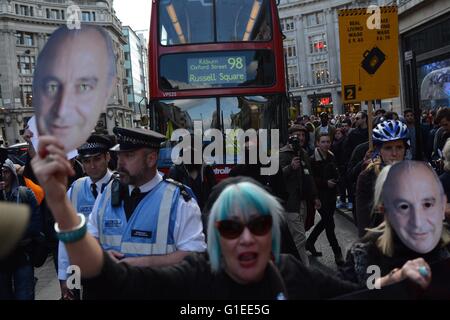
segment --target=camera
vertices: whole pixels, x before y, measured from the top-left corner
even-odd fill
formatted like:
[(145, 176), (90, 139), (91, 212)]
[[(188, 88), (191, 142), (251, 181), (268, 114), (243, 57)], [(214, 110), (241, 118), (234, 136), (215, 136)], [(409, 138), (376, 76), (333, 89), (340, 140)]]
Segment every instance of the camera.
[(291, 136), (290, 135), (288, 142), (289, 140), (289, 145), (290, 143), (292, 147), (294, 152), (298, 154), (300, 152), (301, 148), (300, 142), (299, 138), (295, 135)]

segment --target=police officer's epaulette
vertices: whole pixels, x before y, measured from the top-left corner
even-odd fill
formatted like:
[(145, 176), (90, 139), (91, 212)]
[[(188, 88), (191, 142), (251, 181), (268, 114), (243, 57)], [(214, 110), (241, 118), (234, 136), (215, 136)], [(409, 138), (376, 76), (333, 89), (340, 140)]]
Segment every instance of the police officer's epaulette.
[(165, 175), (164, 180), (167, 182), (172, 184), (176, 186), (180, 189), (180, 192), (186, 202), (190, 201), (192, 198), (188, 191), (186, 190), (186, 186), (180, 182), (177, 181), (171, 178), (167, 178)]

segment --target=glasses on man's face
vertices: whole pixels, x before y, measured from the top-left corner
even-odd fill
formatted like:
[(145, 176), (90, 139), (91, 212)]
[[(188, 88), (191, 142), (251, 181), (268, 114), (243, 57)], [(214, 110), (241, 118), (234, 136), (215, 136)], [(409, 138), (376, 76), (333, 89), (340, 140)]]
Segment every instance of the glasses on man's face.
[(240, 221), (232, 220), (222, 220), (216, 222), (216, 227), (223, 238), (230, 239), (234, 239), (240, 236), (246, 227), (248, 228), (251, 233), (257, 236), (262, 236), (266, 234), (271, 230), (272, 224), (272, 218), (269, 214), (251, 219), (246, 223)]

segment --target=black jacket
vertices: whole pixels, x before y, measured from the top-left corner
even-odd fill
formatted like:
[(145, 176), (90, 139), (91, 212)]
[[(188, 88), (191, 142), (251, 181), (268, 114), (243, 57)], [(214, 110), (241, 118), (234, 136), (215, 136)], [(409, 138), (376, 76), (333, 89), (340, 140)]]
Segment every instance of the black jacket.
[(280, 154), (279, 158), (280, 164), (280, 169), (282, 170), (287, 194), (286, 210), (290, 212), (299, 212), (300, 206), (300, 202), (305, 200), (310, 201), (318, 197), (317, 190), (312, 173), (309, 157), (302, 148), (300, 152), (300, 158), (302, 162), (302, 166), (297, 170), (293, 170), (291, 166), (291, 161), (296, 155), (289, 144), (280, 149)]
[(259, 164), (241, 164), (232, 168), (229, 174), (230, 177), (245, 176), (253, 178), (267, 188), (270, 193), (278, 198), (284, 202), (287, 200), (288, 196), (283, 178), (282, 170), (278, 170), (278, 172), (274, 175), (261, 175), (261, 170), (262, 166)]
[(337, 187), (329, 188), (328, 184), (328, 180), (333, 180), (333, 179), (337, 182), (339, 176), (334, 156), (330, 151), (326, 158), (321, 158), (316, 148), (315, 154), (310, 158), (313, 176), (318, 190), (319, 198), (321, 202), (325, 202), (329, 203), (331, 202), (335, 204), (337, 192)]
[(355, 128), (348, 135), (344, 144), (344, 154), (348, 155), (352, 154), (354, 149), (360, 144), (369, 140), (368, 135), (368, 129)]
[(345, 265), (340, 268), (339, 273), (340, 278), (365, 286), (367, 280), (372, 274), (367, 272), (369, 266), (374, 265), (379, 266), (381, 273), (381, 277), (386, 275), (395, 268), (400, 268), (409, 260), (413, 260), (421, 256), (429, 264), (450, 258), (449, 246), (443, 246), (439, 243), (434, 250), (426, 254), (421, 254), (413, 251), (407, 248), (395, 234), (394, 237), (394, 253), (393, 257), (386, 256), (376, 247), (376, 242), (380, 234), (369, 233), (360, 241), (352, 245), (348, 252)]
[(99, 276), (85, 282), (88, 295), (87, 299), (143, 299), (160, 300), (175, 299), (186, 300), (274, 300), (280, 297), (280, 292), (289, 299), (327, 299), (354, 291), (359, 288), (359, 286), (325, 274), (317, 270), (306, 268), (296, 259), (289, 255), (281, 255), (280, 262), (277, 266), (269, 265), (265, 272), (263, 280), (254, 284), (243, 285), (235, 282), (224, 272), (213, 273), (210, 267), (209, 260), (206, 254), (191, 254), (178, 264), (168, 267), (153, 268), (149, 267), (145, 268), (133, 267), (123, 264), (114, 263), (105, 252), (103, 268)]
[(201, 168), (202, 172), (198, 174), (197, 178), (195, 180), (189, 175), (187, 170), (184, 165), (174, 165), (169, 169), (168, 177), (173, 179), (191, 188), (195, 195), (197, 199), (198, 204), (201, 210), (202, 210), (211, 192), (212, 188), (216, 185), (216, 181), (214, 173), (211, 167), (207, 165), (203, 165)]

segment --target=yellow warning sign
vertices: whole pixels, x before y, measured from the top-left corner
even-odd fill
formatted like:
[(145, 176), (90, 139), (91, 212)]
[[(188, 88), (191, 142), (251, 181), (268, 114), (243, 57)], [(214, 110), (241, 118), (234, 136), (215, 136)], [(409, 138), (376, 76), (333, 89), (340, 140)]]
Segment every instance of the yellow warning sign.
[(399, 96), (398, 36), (398, 21), (397, 6), (381, 7), (339, 10), (340, 51), (342, 86), (342, 97), (345, 102), (350, 102), (390, 98)]

